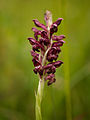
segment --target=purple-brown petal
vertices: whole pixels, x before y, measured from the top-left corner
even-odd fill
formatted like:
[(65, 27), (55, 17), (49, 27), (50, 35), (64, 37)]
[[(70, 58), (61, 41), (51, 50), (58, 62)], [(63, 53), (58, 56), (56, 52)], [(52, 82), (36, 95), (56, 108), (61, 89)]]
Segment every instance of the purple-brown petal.
[(58, 36), (54, 35), (53, 37), (52, 35), (52, 40), (58, 41), (64, 39), (66, 37), (63, 35)]
[(35, 45), (36, 44), (36, 40), (31, 37), (29, 38), (28, 39), (31, 45)]
[(45, 69), (45, 73), (51, 74), (49, 73), (55, 73), (56, 71), (56, 67), (51, 63), (50, 63), (46, 66), (47, 67), (43, 69)]
[(52, 63), (57, 69), (59, 66), (62, 66), (60, 65), (64, 63), (61, 61), (57, 61)]
[(45, 71), (45, 73), (51, 74), (49, 73), (55, 73), (56, 72), (56, 68), (54, 66), (50, 68)]
[(50, 31), (50, 35), (51, 37), (53, 33), (56, 32), (57, 32), (58, 28), (58, 24), (59, 26), (60, 24), (63, 19), (62, 18), (58, 18), (57, 21), (55, 21), (51, 26)]
[(58, 28), (57, 29), (57, 24), (52, 24), (50, 30), (50, 35), (51, 37), (53, 33), (56, 32), (57, 32)]
[(41, 64), (37, 59), (33, 58), (32, 60), (35, 67), (41, 65)]
[(47, 64), (47, 65), (43, 67), (43, 69), (47, 69), (53, 66), (52, 63), (51, 63)]
[(32, 46), (33, 51), (35, 51), (40, 52), (40, 51), (37, 45), (36, 44)]
[(36, 19), (33, 20), (33, 21), (36, 26), (41, 28), (45, 30), (46, 32), (47, 30), (46, 26), (42, 24)]
[(51, 73), (55, 73), (56, 72), (56, 68), (57, 67), (53, 66), (51, 68)]
[(45, 51), (45, 49), (43, 45), (41, 45), (37, 40), (37, 43), (36, 43), (39, 49), (40, 47), (41, 49), (41, 50)]
[(46, 76), (45, 80), (50, 80), (56, 76), (52, 73), (50, 74), (47, 76)]
[(53, 23), (56, 24), (58, 25), (56, 26), (60, 25), (60, 24), (63, 19), (64, 18), (59, 18)]
[(56, 54), (60, 52), (62, 50), (60, 48), (55, 46), (56, 47), (51, 47), (51, 48), (48, 52), (47, 56), (51, 55), (52, 54), (56, 55)]
[(33, 30), (35, 39), (38, 40), (38, 35), (41, 35), (41, 31), (36, 29), (36, 28), (33, 27), (32, 30)]
[(50, 40), (45, 38), (39, 38), (41, 44), (47, 45), (46, 46), (50, 44)]
[(44, 51), (45, 51), (44, 46), (39, 43), (39, 41), (36, 41), (36, 40), (32, 38), (28, 38), (29, 41), (32, 46), (33, 44), (33, 50), (36, 51), (34, 50), (39, 51), (38, 49), (40, 49)]
[(58, 55), (49, 55), (51, 56), (47, 56), (47, 60), (50, 62), (52, 62), (54, 59), (56, 61), (58, 57)]
[(57, 80), (55, 78), (51, 78), (53, 79), (49, 80), (47, 84), (48, 84), (48, 86), (55, 82)]
[(42, 31), (41, 33), (41, 37), (48, 39), (48, 36), (46, 31)]
[(41, 65), (37, 66), (33, 69), (33, 70), (36, 75), (39, 71), (40, 67), (40, 66)]
[(36, 75), (38, 72), (41, 77), (43, 74), (43, 70), (42, 66), (38, 65), (40, 66), (36, 66), (34, 70), (33, 70)]
[(56, 47), (57, 49), (57, 53), (60, 53), (61, 51), (60, 47)]
[(56, 47), (50, 47), (52, 48), (48, 51), (48, 55), (56, 53)]
[(31, 54), (34, 58), (38, 59), (39, 58), (39, 54), (35, 52), (32, 50), (31, 49)]
[(59, 47), (63, 45), (63, 43), (66, 43), (62, 40), (61, 40), (57, 42), (54, 42), (52, 45), (52, 47)]
[(50, 47), (52, 48), (48, 51), (47, 58), (48, 61), (51, 62), (54, 60), (56, 61), (58, 57), (58, 55), (61, 51), (62, 50), (58, 47)]

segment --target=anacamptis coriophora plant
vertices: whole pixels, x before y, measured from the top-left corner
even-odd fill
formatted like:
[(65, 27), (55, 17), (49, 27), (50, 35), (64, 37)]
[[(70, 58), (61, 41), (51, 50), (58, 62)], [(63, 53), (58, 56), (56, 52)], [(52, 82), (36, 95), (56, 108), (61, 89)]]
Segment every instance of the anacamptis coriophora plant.
[(32, 46), (31, 54), (33, 57), (32, 61), (34, 65), (34, 73), (39, 75), (39, 82), (38, 89), (36, 95), (36, 120), (42, 120), (41, 111), (41, 104), (43, 93), (44, 86), (44, 82), (47, 81), (48, 86), (55, 82), (56, 81), (55, 76), (56, 69), (62, 65), (64, 63), (60, 60), (57, 61), (58, 56), (61, 51), (61, 46), (62, 46), (64, 42), (63, 39), (66, 37), (63, 35), (57, 36), (53, 34), (56, 33), (58, 29), (58, 27), (63, 19), (64, 18), (59, 18), (54, 22), (52, 22), (52, 15), (50, 11), (46, 11), (44, 20), (45, 18), (46, 25), (42, 24), (36, 19), (33, 20), (33, 21), (36, 26), (37, 27), (42, 28), (42, 30), (38, 30), (38, 29), (33, 27), (32, 30), (34, 33), (34, 38), (30, 37), (28, 39), (30, 43)]

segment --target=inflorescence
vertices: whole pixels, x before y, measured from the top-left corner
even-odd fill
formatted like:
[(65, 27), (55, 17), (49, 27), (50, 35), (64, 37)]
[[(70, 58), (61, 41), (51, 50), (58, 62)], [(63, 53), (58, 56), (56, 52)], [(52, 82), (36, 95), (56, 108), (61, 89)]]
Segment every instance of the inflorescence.
[(46, 11), (45, 16), (46, 27), (45, 25), (40, 23), (37, 19), (34, 19), (33, 21), (36, 26), (41, 28), (44, 30), (39, 30), (33, 27), (32, 30), (34, 33), (34, 38), (30, 37), (28, 39), (30, 43), (32, 46), (31, 54), (33, 57), (32, 61), (35, 67), (33, 71), (34, 71), (35, 74), (37, 74), (37, 72), (42, 80), (42, 76), (45, 81), (48, 80), (48, 85), (50, 85), (56, 81), (55, 76), (56, 68), (60, 67), (63, 62), (61, 61), (56, 61), (60, 52), (61, 52), (61, 47), (65, 42), (62, 40), (66, 37), (63, 35), (59, 35), (61, 36), (52, 35), (57, 32), (58, 28), (58, 27), (63, 19), (62, 18), (58, 18), (55, 22), (52, 23), (52, 16), (50, 11)]

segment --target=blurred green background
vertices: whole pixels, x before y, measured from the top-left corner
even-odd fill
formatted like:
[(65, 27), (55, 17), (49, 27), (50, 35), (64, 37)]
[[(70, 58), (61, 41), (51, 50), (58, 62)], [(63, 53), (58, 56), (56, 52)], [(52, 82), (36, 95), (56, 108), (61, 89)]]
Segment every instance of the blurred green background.
[(37, 89), (38, 81), (38, 77), (33, 73), (33, 69), (32, 58), (30, 52), (31, 47), (27, 39), (29, 36), (33, 37), (33, 33), (31, 29), (34, 25), (32, 19), (37, 18), (40, 22), (44, 23), (44, 14), (46, 10), (50, 10), (53, 15), (53, 21), (62, 16), (64, 20), (60, 26), (57, 35), (64, 34), (66, 35), (66, 40), (65, 38), (66, 44), (62, 48), (62, 52), (60, 55), (59, 59), (66, 61), (62, 67), (57, 70), (56, 76), (57, 82), (48, 88), (45, 84), (45, 88), (44, 95), (42, 105), (42, 112), (43, 120), (69, 120), (68, 114), (72, 115), (72, 120), (90, 120), (90, 1), (88, 0), (0, 0), (0, 120), (35, 120), (35, 92)]

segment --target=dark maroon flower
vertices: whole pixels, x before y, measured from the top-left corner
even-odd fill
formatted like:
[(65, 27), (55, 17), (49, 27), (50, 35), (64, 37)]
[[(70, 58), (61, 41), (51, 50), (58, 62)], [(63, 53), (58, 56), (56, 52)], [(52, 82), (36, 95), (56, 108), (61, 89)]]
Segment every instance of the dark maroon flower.
[(46, 31), (47, 31), (47, 30), (46, 26), (42, 24), (36, 19), (33, 20), (33, 21), (36, 26), (41, 28)]
[(55, 76), (53, 73), (49, 74), (45, 79), (46, 80), (50, 80), (48, 82), (48, 86), (55, 82), (56, 81)]
[(53, 67), (51, 66), (55, 66), (57, 68), (62, 64), (64, 63), (61, 61), (55, 61), (57, 62), (52, 62), (43, 67), (43, 69), (48, 69)]
[(54, 35), (53, 37), (52, 35), (52, 40), (59, 41), (65, 38), (65, 36), (63, 35), (58, 36)]
[(66, 43), (62, 40), (61, 40), (57, 42), (54, 42), (52, 45), (52, 47), (59, 47), (63, 45), (63, 43)]
[(48, 75), (45, 79), (46, 80), (50, 80), (55, 77), (55, 74), (52, 73)]
[(41, 31), (36, 29), (36, 28), (33, 27), (32, 30), (33, 30), (35, 39), (38, 40), (38, 35), (41, 35)]
[(33, 45), (32, 47), (33, 51), (35, 51), (40, 52), (39, 47), (37, 45)]
[(45, 38), (41, 38), (39, 39), (41, 44), (43, 44), (47, 46), (50, 44), (50, 40)]
[(58, 27), (63, 19), (62, 18), (58, 18), (57, 21), (56, 21), (51, 25), (50, 30), (50, 35), (51, 37), (53, 33), (56, 32), (57, 32), (58, 28)]
[(51, 63), (57, 68), (61, 66), (62, 63), (63, 65), (63, 62), (61, 61), (58, 61)]
[(48, 36), (46, 31), (42, 31), (41, 33), (41, 37), (48, 39)]
[(58, 57), (58, 55), (57, 55), (52, 54), (48, 56), (47, 59), (50, 63), (51, 62), (54, 60), (56, 61)]
[(57, 79), (53, 78), (52, 79), (48, 81), (48, 86), (55, 82), (56, 80)]
[(45, 79), (46, 80), (48, 80), (48, 86), (55, 82), (56, 81), (55, 76), (53, 73), (49, 74)]
[(56, 68), (60, 67), (61, 63), (62, 64), (64, 63), (62, 61), (58, 61), (50, 63), (43, 67), (43, 69), (46, 71), (44, 72), (50, 74), (51, 73), (55, 73), (56, 72)]
[(33, 70), (35, 74), (39, 73), (40, 68), (40, 64), (39, 66), (35, 67), (35, 69)]
[(56, 67), (52, 65), (53, 66), (45, 70), (45, 73), (51, 74), (49, 73), (55, 73), (56, 71)]
[(44, 46), (39, 43), (41, 42), (36, 42), (36, 44), (38, 47), (38, 49), (42, 49), (40, 50), (45, 51)]
[(38, 60), (34, 58), (32, 60), (35, 67), (41, 65), (41, 62), (40, 64), (39, 60)]
[(63, 19), (64, 18), (59, 18), (52, 24), (57, 24), (55, 25), (59, 26), (61, 22)]
[(38, 65), (40, 66), (36, 66), (34, 70), (33, 70), (36, 75), (38, 72), (41, 77), (43, 74), (43, 70), (42, 66)]
[(44, 46), (39, 43), (39, 42), (32, 38), (28, 38), (29, 41), (32, 46), (33, 44), (33, 50), (35, 51), (36, 50), (37, 52), (37, 49), (41, 49), (41, 50), (45, 51)]
[(39, 59), (39, 54), (38, 54), (32, 50), (31, 49), (31, 54), (34, 58)]
[(51, 28), (50, 29), (50, 35), (51, 35), (55, 32), (57, 32), (58, 28), (57, 29), (57, 24), (52, 24)]
[(51, 62), (54, 60), (57, 60), (58, 56), (58, 55), (61, 51), (61, 50), (58, 46), (54, 47), (52, 46), (50, 50), (48, 51), (47, 58), (48, 61)]
[[(46, 26), (43, 24), (42, 24), (36, 19), (33, 20), (34, 24), (38, 27), (42, 28), (44, 30), (39, 30), (33, 27), (32, 30), (34, 33), (34, 38), (30, 37), (28, 39), (30, 43), (32, 46), (31, 54), (33, 58), (32, 60), (35, 68), (33, 69), (35, 70), (33, 70), (35, 74), (39, 74), (39, 76), (42, 80), (42, 77), (46, 82), (48, 79), (48, 83), (46, 84), (50, 85), (56, 81), (55, 76), (56, 69), (62, 65), (64, 63), (61, 61), (57, 61), (59, 54), (61, 51), (61, 47), (65, 42), (62, 40), (66, 37), (64, 35), (60, 35), (60, 36), (53, 35), (56, 31), (57, 33), (58, 27), (63, 19), (62, 18), (58, 18), (55, 22), (52, 23), (52, 16), (50, 12), (48, 11), (46, 11), (45, 18)], [(40, 53), (37, 53), (38, 52)]]
[(36, 40), (30, 37), (31, 38), (28, 38), (29, 41), (31, 45), (35, 45), (36, 44)]

